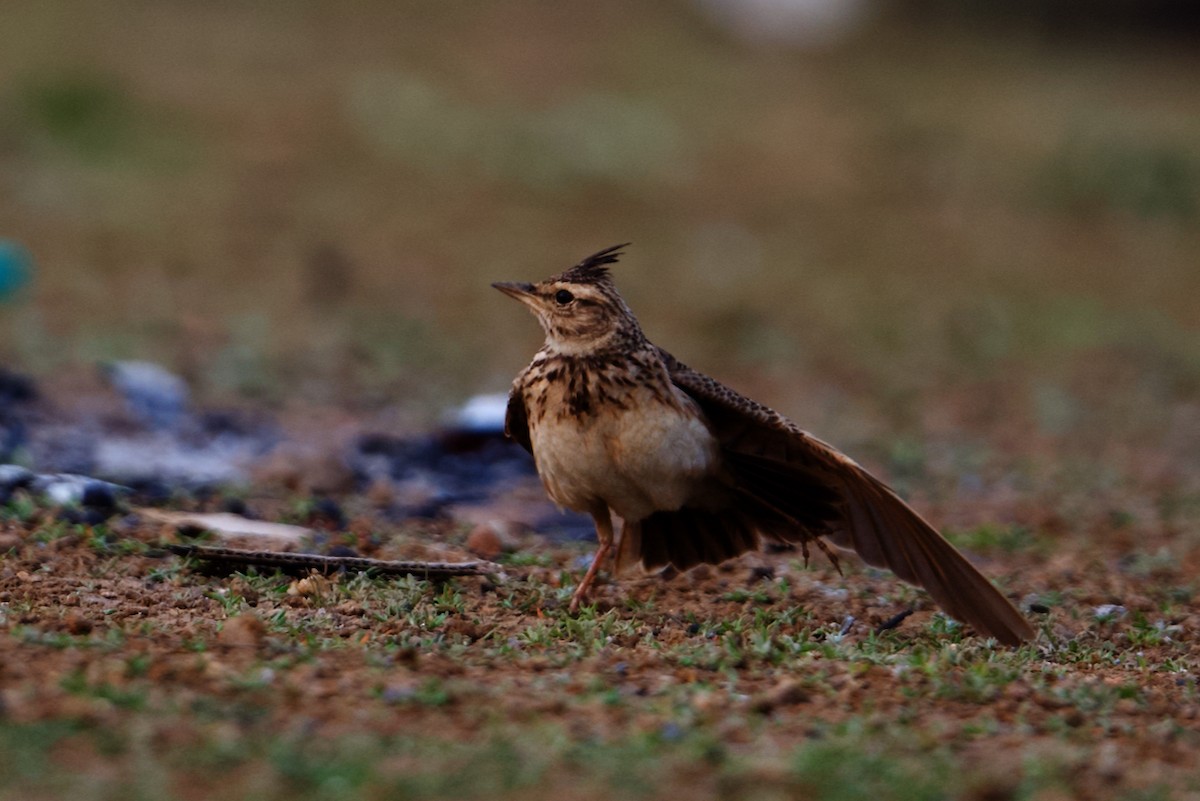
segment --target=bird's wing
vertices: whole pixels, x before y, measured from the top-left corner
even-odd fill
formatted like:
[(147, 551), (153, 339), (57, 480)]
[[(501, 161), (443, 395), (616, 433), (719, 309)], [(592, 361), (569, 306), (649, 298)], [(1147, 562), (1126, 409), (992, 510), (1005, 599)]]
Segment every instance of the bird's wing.
[(505, 424), (504, 429), (505, 435), (517, 442), (526, 450), (532, 453), (532, 447), (528, 423), (527, 412), (522, 394), (515, 386), (510, 393), (506, 410)]
[(674, 384), (693, 399), (705, 413), (722, 448), (724, 463), (736, 490), (748, 506), (760, 505), (769, 528), (777, 533), (780, 515), (796, 522), (796, 541), (823, 534), (838, 546), (855, 550), (867, 564), (892, 570), (900, 578), (923, 587), (947, 613), (974, 626), (981, 633), (1011, 645), (1034, 637), (1033, 629), (1016, 608), (942, 536), (882, 482), (833, 447), (809, 435), (784, 416), (691, 369), (660, 348), (660, 354)]

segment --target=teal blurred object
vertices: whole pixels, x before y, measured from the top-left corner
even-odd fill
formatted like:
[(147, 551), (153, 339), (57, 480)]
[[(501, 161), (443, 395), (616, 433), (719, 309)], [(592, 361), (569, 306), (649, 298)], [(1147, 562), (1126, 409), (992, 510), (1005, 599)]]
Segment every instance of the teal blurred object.
[(32, 260), (28, 251), (21, 245), (11, 240), (0, 239), (0, 303), (8, 300), (30, 281), (32, 276)]

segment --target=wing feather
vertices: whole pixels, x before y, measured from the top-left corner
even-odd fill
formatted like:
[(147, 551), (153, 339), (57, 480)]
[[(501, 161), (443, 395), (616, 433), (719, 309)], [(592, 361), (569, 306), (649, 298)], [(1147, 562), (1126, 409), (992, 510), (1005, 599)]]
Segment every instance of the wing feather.
[(528, 422), (527, 412), (522, 393), (514, 387), (509, 395), (506, 411), (504, 430), (505, 435), (517, 442), (528, 452), (532, 453), (532, 446)]
[[(1033, 629), (1016, 608), (936, 530), (883, 483), (833, 447), (809, 435), (784, 416), (691, 369), (660, 348), (659, 352), (675, 385), (693, 399), (705, 413), (722, 448), (725, 467), (745, 509), (757, 508), (757, 528), (765, 536), (797, 541), (825, 534), (836, 545), (855, 550), (866, 563), (891, 570), (901, 579), (922, 586), (947, 613), (974, 626), (981, 633), (1013, 646), (1034, 636)], [(790, 529), (780, 526), (781, 517), (796, 522)], [(655, 557), (661, 558), (662, 551), (655, 545)], [(686, 562), (692, 553), (680, 554)]]

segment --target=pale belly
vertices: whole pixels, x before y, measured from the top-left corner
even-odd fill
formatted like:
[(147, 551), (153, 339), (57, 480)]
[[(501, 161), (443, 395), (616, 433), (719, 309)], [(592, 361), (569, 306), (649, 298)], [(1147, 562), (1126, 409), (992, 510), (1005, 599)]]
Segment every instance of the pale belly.
[(693, 498), (704, 477), (715, 471), (718, 445), (697, 411), (676, 409), (661, 403), (639, 404), (636, 413), (621, 411), (581, 419), (541, 420), (530, 432), (538, 472), (551, 498), (560, 505), (578, 511), (591, 511), (599, 502), (607, 505), (624, 520), (639, 520), (656, 511), (678, 509)]

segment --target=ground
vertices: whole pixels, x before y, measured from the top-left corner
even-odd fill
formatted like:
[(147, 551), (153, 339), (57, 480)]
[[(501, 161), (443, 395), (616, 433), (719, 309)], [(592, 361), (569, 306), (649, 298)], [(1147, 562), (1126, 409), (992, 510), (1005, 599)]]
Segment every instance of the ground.
[[(1082, 540), (1050, 542), (1021, 531), (981, 528), (955, 537), (1037, 623), (1038, 640), (1015, 650), (982, 640), (936, 612), (924, 594), (845, 558), (842, 576), (819, 557), (806, 567), (799, 552), (759, 554), (674, 577), (638, 577), (599, 585), (591, 606), (572, 617), (565, 604), (589, 552), (584, 544), (553, 545), (533, 536), (520, 539), (489, 578), (460, 578), (438, 585), (414, 579), (216, 574), (159, 547), (176, 533), (130, 522), (92, 528), (54, 521), (52, 513), (23, 502), (9, 509), (0, 541), (0, 798), (269, 798), (657, 797), (685, 791), (701, 797), (923, 798), (1189, 798), (1200, 792), (1195, 756), (1200, 745), (1200, 660), (1190, 564), (1149, 556), (1134, 560)], [(469, 559), (462, 526), (368, 526), (360, 518), (342, 538), (385, 558)]]

